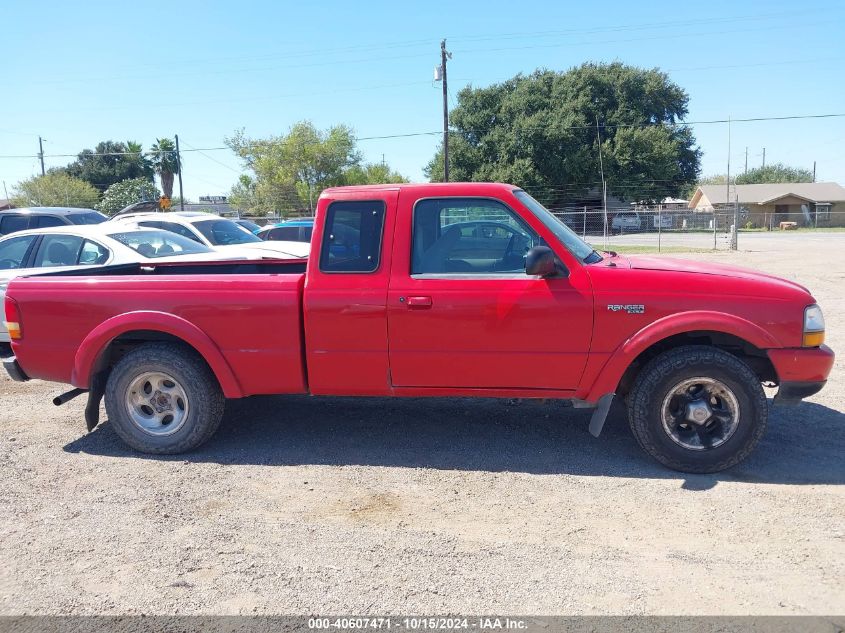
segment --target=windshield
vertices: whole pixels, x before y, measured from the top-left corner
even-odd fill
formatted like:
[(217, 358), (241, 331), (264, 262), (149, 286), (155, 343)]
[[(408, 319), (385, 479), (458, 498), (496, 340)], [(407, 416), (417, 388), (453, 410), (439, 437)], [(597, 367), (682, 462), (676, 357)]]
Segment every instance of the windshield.
[(585, 263), (594, 263), (601, 260), (601, 256), (596, 253), (593, 248), (579, 237), (566, 225), (532, 197), (523, 190), (514, 190), (514, 194), (561, 242), (577, 258)]
[(93, 212), (77, 213), (72, 213), (67, 216), (68, 220), (73, 224), (80, 225), (89, 225), (102, 223), (108, 219), (107, 216), (100, 213), (91, 211)]
[(262, 228), (257, 224), (251, 221), (247, 220), (238, 220), (236, 223), (249, 231), (254, 233)]
[(108, 234), (109, 237), (127, 246), (145, 258), (153, 258), (214, 252), (206, 246), (184, 237), (167, 231), (151, 229), (147, 231), (131, 231)]
[(261, 239), (236, 223), (230, 220), (224, 219), (210, 219), (192, 223), (212, 245), (219, 246), (257, 242), (261, 242)]

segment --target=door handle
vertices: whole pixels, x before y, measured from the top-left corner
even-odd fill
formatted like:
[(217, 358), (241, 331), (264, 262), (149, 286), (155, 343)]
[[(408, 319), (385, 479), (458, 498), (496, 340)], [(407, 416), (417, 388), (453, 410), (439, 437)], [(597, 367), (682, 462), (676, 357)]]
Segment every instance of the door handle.
[(415, 309), (426, 309), (432, 307), (432, 298), (429, 296), (409, 296), (406, 301), (408, 308)]

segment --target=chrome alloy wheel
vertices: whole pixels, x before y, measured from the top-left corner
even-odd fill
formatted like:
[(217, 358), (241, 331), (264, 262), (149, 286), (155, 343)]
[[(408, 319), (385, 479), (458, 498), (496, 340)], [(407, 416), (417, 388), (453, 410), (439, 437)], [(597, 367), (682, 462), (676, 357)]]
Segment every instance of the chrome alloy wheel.
[(132, 422), (140, 429), (149, 435), (163, 436), (172, 434), (179, 430), (186, 420), (189, 409), (189, 402), (184, 388), (171, 376), (162, 372), (146, 372), (133, 379), (126, 391), (125, 404)]
[(714, 449), (725, 443), (735, 432), (739, 424), (740, 414), (738, 401), (732, 390), (720, 380), (704, 377), (695, 377), (681, 381), (671, 388), (662, 403), (661, 414), (663, 428), (672, 441), (684, 448), (697, 451)]

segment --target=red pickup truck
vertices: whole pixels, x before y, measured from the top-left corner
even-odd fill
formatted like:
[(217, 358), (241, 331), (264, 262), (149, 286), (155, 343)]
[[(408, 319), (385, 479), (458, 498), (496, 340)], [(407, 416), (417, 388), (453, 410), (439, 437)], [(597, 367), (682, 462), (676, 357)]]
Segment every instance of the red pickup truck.
[(625, 398), (632, 433), (644, 450), (669, 468), (690, 472), (713, 472), (735, 465), (750, 453), (765, 432), (768, 404), (761, 384), (779, 385), (775, 402), (795, 402), (822, 389), (835, 358), (824, 344), (823, 314), (805, 287), (769, 275), (713, 263), (597, 252), (520, 188), (503, 184), (453, 183), (347, 187), (326, 190), (319, 199), (309, 262), (280, 261), (134, 265), (15, 279), (9, 285), (4, 307), (14, 355), (3, 361), (13, 379), (41, 378), (77, 387), (56, 399), (57, 404), (87, 390), (86, 420), (90, 431), (97, 423), (101, 398), (114, 429), (129, 446), (148, 453), (176, 453), (193, 449), (211, 437), (221, 421), (225, 399), (265, 394), (474, 397), (564, 399), (593, 410), (589, 431), (599, 434), (613, 397)]

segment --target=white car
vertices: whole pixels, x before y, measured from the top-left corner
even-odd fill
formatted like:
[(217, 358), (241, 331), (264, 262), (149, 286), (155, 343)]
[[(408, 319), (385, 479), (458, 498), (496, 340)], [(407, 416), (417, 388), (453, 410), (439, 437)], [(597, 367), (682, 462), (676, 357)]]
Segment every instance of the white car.
[(212, 214), (200, 212), (175, 212), (129, 213), (112, 218), (107, 223), (126, 223), (170, 231), (199, 243), (216, 249), (243, 248), (260, 250), (265, 257), (298, 258), (308, 257), (310, 250), (310, 243), (287, 241), (264, 241), (234, 221)]
[(614, 216), (611, 223), (611, 233), (621, 233), (634, 231), (638, 231), (642, 229), (642, 221), (638, 212), (633, 212), (623, 211)]
[[(0, 239), (0, 306), (2, 306), (7, 285), (12, 278), (23, 275), (49, 272), (67, 269), (134, 263), (149, 261), (177, 261), (181, 260), (200, 261), (238, 259), (260, 259), (261, 255), (253, 250), (241, 250), (224, 253), (170, 232), (156, 229), (105, 222), (97, 225), (57, 227), (20, 231)], [(10, 339), (2, 319), (0, 319), (0, 345), (9, 343)]]

